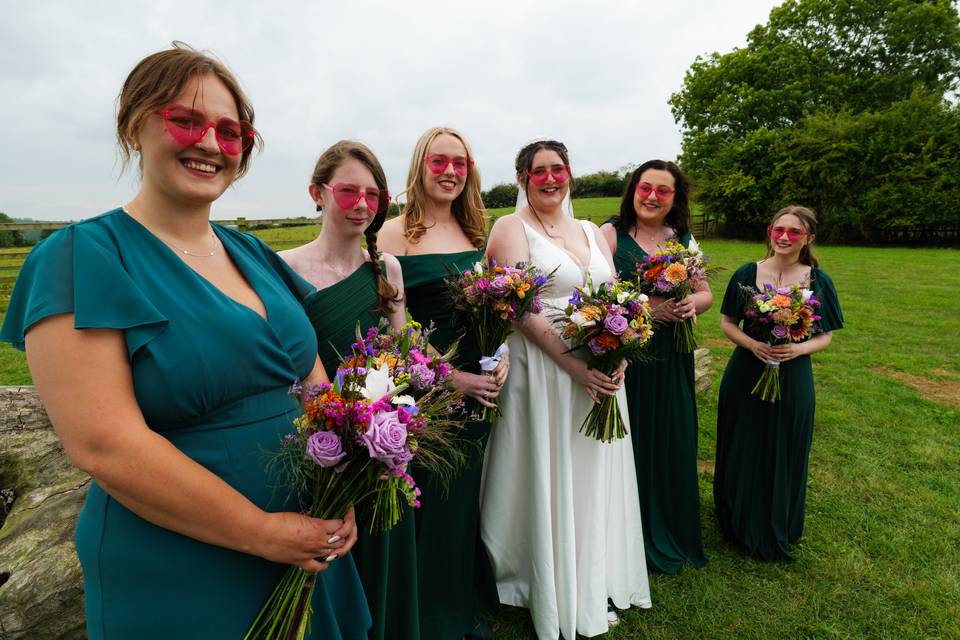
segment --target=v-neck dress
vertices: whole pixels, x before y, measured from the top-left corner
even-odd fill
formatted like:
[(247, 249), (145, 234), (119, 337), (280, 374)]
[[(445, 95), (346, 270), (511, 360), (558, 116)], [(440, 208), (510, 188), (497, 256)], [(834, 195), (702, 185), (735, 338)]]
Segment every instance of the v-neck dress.
[[(468, 461), (444, 491), (442, 482), (421, 470), (414, 474), (422, 491), (421, 499), (422, 507), (416, 510), (416, 522), (420, 632), (420, 640), (448, 640), (465, 636), (483, 636), (488, 632), (481, 616), (496, 607), (496, 593), (490, 564), (479, 538), (479, 498), (484, 444), (490, 429), (489, 423), (466, 420), (464, 426), (465, 437), (476, 442), (476, 446), (466, 447)], [(479, 373), (479, 349), (475, 342), (455, 320), (444, 276), (469, 269), (476, 261), (484, 259), (481, 251), (471, 250), (446, 254), (426, 254), (397, 257), (402, 269), (408, 311), (415, 320), (427, 326), (432, 322), (435, 328), (430, 343), (442, 353), (458, 338), (462, 338), (457, 351), (456, 366), (462, 370)]]
[[(131, 369), (135, 396), (148, 426), (263, 509), (272, 512), (298, 510), (298, 500), (278, 488), (283, 480), (267, 472), (269, 452), (277, 450), (298, 412), (288, 393), (290, 384), (312, 371), (317, 353), (315, 335), (299, 303), (312, 288), (257, 238), (212, 225), (228, 254), (262, 300), (267, 318), (231, 299), (186, 264), (145, 227), (120, 209), (58, 230), (30, 253), (22, 268), (10, 301), (0, 338), (24, 349), (24, 334), (39, 321), (56, 314), (73, 314), (76, 329), (109, 328), (123, 331)], [(94, 639), (241, 638), (287, 567), (254, 556), (201, 542), (145, 521), (114, 499), (93, 481), (77, 523), (77, 549), (83, 570), (88, 637)], [(332, 563), (317, 581), (310, 639), (354, 639), (364, 637), (371, 621), (352, 559), (347, 556)]]
[[(667, 574), (675, 574), (687, 563), (698, 568), (705, 566), (707, 559), (702, 542), (700, 499), (697, 470), (698, 425), (693, 353), (677, 353), (674, 347), (675, 322), (657, 327), (648, 349), (652, 360), (633, 363), (627, 368), (625, 381), (640, 503), (643, 520), (644, 544), (648, 568)], [(647, 254), (630, 235), (614, 224), (617, 231), (617, 249), (613, 257), (616, 270), (623, 278), (635, 272), (637, 262), (646, 258)], [(693, 237), (688, 233), (678, 240), (687, 247)]]
[[(578, 431), (593, 405), (584, 388), (532, 341), (518, 330), (509, 339), (511, 369), (500, 395), (503, 414), (492, 429), (486, 456), (483, 482), (481, 531), (492, 559), (501, 603), (529, 608), (538, 639), (601, 635), (608, 631), (607, 602), (610, 597), (618, 608), (651, 607), (632, 445), (628, 437), (605, 444)], [(600, 250), (592, 224), (580, 220), (589, 244), (590, 256), (583, 268), (573, 257), (524, 222), (523, 229), (529, 244), (530, 262), (542, 272), (555, 275), (543, 294), (544, 313), (548, 319), (561, 313), (575, 287), (583, 285), (588, 277), (595, 285), (611, 279), (612, 271)], [(630, 432), (625, 393), (622, 389), (616, 395), (619, 409)]]
[[(358, 539), (351, 553), (355, 561), (367, 598), (373, 622), (368, 640), (418, 640), (420, 636), (416, 546), (414, 509), (404, 505), (404, 515), (400, 522), (386, 532), (370, 534), (366, 521), (358, 522)], [(308, 296), (304, 301), (304, 308), (316, 334), (320, 358), (328, 376), (332, 378), (342, 358), (350, 353), (350, 345), (354, 342), (358, 324), (361, 332), (378, 325), (383, 316), (378, 308), (377, 275), (372, 263), (367, 261), (345, 278)]]
[[(752, 555), (765, 560), (790, 559), (794, 557), (790, 545), (798, 541), (803, 531), (808, 467), (814, 427), (815, 393), (811, 358), (808, 354), (780, 364), (781, 398), (775, 402), (764, 401), (751, 393), (765, 366), (750, 350), (737, 346), (724, 371), (718, 397), (716, 459), (713, 487), (717, 521), (725, 538)], [(843, 316), (833, 282), (823, 270), (812, 268), (810, 287), (821, 304), (819, 311), (821, 332), (830, 332), (843, 328)], [(721, 313), (740, 322), (745, 320), (746, 298), (741, 287), (757, 287), (757, 263), (751, 262), (740, 267), (731, 278), (722, 303)], [(751, 328), (747, 325), (743, 329), (749, 334)]]

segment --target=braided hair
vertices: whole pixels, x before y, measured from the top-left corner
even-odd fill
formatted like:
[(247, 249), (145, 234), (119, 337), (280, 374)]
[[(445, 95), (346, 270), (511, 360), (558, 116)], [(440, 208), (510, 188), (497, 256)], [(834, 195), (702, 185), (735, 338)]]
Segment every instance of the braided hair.
[(389, 204), (386, 177), (383, 169), (373, 152), (365, 145), (359, 142), (350, 140), (341, 140), (322, 153), (315, 166), (311, 180), (312, 184), (321, 185), (328, 182), (333, 174), (343, 161), (349, 158), (355, 159), (369, 169), (381, 194), (378, 210), (373, 219), (364, 232), (367, 248), (377, 279), (378, 310), (385, 314), (390, 313), (401, 299), (397, 287), (390, 283), (383, 271), (377, 246), (377, 234), (385, 221)]

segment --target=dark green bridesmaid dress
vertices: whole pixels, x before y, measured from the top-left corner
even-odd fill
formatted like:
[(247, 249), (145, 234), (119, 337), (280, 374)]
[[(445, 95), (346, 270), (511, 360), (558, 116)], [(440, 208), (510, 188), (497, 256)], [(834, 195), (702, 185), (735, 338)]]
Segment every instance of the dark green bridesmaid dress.
[[(418, 604), (416, 540), (413, 508), (407, 507), (402, 520), (387, 532), (370, 534), (365, 521), (358, 522), (358, 540), (352, 551), (367, 598), (373, 620), (373, 626), (369, 633), (370, 640), (416, 640), (421, 637)], [(383, 317), (378, 308), (376, 271), (370, 262), (366, 262), (344, 280), (317, 291), (304, 300), (304, 308), (315, 330), (320, 358), (328, 375), (332, 378), (342, 357), (350, 353), (350, 346), (354, 341), (358, 322), (362, 332), (378, 324)]]
[[(139, 222), (118, 209), (58, 231), (33, 249), (20, 272), (0, 337), (23, 349), (25, 333), (36, 323), (55, 314), (73, 314), (76, 329), (108, 328), (123, 331), (129, 358), (135, 395), (148, 426), (263, 509), (274, 511), (296, 510), (297, 500), (275, 489), (278, 479), (267, 473), (265, 452), (276, 450), (297, 412), (288, 394), (289, 385), (313, 370), (317, 350), (314, 334), (299, 302), (312, 289), (257, 238), (212, 225), (224, 248), (266, 307), (267, 319), (231, 299), (194, 271)], [(93, 481), (77, 524), (77, 550), (83, 569), (88, 637), (92, 639), (240, 639), (287, 568), (255, 556), (207, 544), (152, 524), (121, 505)], [(363, 639), (370, 625), (369, 613), (352, 558), (334, 561), (317, 579), (310, 639)]]
[[(479, 500), (484, 446), (490, 427), (488, 423), (467, 420), (465, 424), (466, 437), (476, 442), (478, 446), (468, 448), (469, 460), (444, 493), (434, 478), (420, 474), (417, 479), (423, 492), (421, 499), (423, 506), (416, 511), (421, 637), (425, 640), (451, 640), (465, 635), (482, 636), (488, 632), (481, 619), (483, 614), (495, 610), (498, 600), (492, 569), (479, 535)], [(436, 329), (431, 342), (442, 353), (464, 331), (454, 323), (444, 278), (447, 274), (472, 268), (474, 263), (484, 258), (482, 252), (474, 250), (459, 253), (398, 256), (403, 272), (408, 311), (414, 319), (426, 326), (433, 322)], [(460, 370), (478, 373), (480, 353), (473, 340), (466, 337), (460, 342), (456, 364)]]
[[(815, 392), (810, 356), (802, 356), (780, 364), (781, 398), (775, 402), (764, 401), (751, 393), (765, 366), (747, 349), (737, 346), (728, 362), (719, 391), (714, 497), (717, 519), (724, 537), (748, 553), (764, 560), (794, 559), (789, 546), (798, 541), (803, 531), (808, 465), (815, 416)], [(843, 318), (833, 282), (823, 270), (812, 268), (811, 287), (821, 304), (819, 311), (821, 331), (828, 332), (843, 328)], [(739, 286), (757, 287), (757, 264), (752, 262), (740, 267), (732, 276), (723, 300), (721, 313), (740, 322), (744, 320), (745, 298)]]
[[(650, 362), (632, 363), (627, 369), (625, 383), (641, 510), (647, 568), (671, 575), (677, 572), (687, 563), (701, 569), (707, 562), (702, 541), (700, 501), (697, 473), (698, 426), (693, 353), (676, 353), (673, 335), (676, 323), (657, 326), (649, 348)], [(630, 235), (614, 224), (617, 231), (617, 249), (614, 255), (615, 268), (622, 278), (636, 271), (636, 262), (648, 256)], [(692, 237), (689, 233), (680, 238), (681, 245), (688, 246)]]

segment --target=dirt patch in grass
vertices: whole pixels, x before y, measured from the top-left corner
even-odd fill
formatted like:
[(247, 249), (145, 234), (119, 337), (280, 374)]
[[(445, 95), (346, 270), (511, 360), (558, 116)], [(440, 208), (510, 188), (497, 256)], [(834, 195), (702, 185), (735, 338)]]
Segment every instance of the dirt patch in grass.
[(930, 372), (930, 376), (925, 377), (898, 371), (886, 366), (876, 366), (871, 370), (880, 375), (895, 380), (919, 392), (922, 397), (926, 400), (960, 409), (960, 374), (943, 369), (935, 369)]
[(702, 473), (706, 474), (713, 475), (715, 470), (715, 464), (713, 461), (703, 460), (698, 460), (697, 465), (698, 473)]
[(716, 348), (731, 347), (733, 346), (731, 342), (727, 340), (723, 339), (710, 338), (702, 341), (702, 346), (709, 348)]

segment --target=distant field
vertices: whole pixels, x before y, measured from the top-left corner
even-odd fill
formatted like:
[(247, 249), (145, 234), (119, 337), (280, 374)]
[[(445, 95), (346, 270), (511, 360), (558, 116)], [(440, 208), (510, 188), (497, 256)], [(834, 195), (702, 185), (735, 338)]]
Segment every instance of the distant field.
[[(811, 461), (805, 533), (794, 564), (768, 564), (747, 559), (726, 545), (717, 533), (711, 494), (718, 382), (732, 349), (719, 330), (719, 301), (731, 272), (742, 263), (763, 257), (760, 244), (706, 239), (702, 247), (723, 270), (713, 284), (715, 304), (698, 322), (698, 340), (711, 351), (713, 386), (698, 396), (700, 489), (705, 544), (711, 562), (702, 570), (685, 569), (676, 577), (651, 576), (653, 610), (630, 610), (606, 637), (610, 640), (712, 638), (731, 639), (823, 638), (828, 639), (960, 639), (960, 337), (957, 320), (960, 315), (960, 250), (827, 246), (818, 249), (824, 268), (836, 282), (847, 326), (836, 334), (831, 348), (813, 357), (817, 391), (816, 423)], [(534, 637), (526, 610), (508, 608), (493, 621), (499, 640), (518, 640)], [(22, 354), (3, 344), (0, 348), (0, 383), (30, 384)], [(271, 244), (306, 242), (316, 235), (318, 226), (256, 232)], [(578, 214), (615, 212), (616, 198), (603, 203), (574, 202)]]

